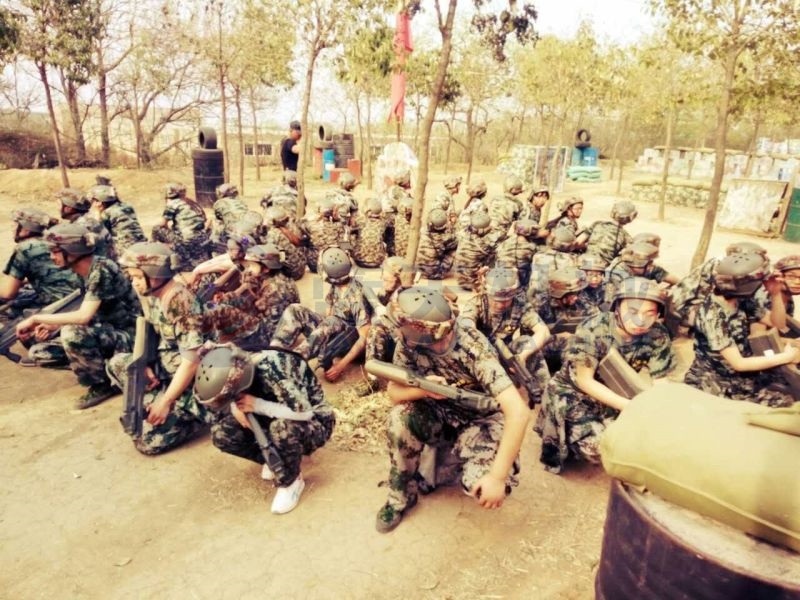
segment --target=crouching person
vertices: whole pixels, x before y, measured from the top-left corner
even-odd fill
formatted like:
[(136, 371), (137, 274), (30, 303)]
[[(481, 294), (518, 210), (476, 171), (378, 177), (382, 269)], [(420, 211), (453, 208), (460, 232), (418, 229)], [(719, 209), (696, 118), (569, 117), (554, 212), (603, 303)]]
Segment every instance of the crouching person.
[(416, 372), (418, 376), (454, 387), (461, 387), (490, 394), (488, 403), (477, 405), (465, 399), (455, 400), (390, 380), (387, 391), (394, 406), (388, 417), (388, 437), (391, 466), (388, 484), (388, 499), (377, 514), (376, 527), (379, 532), (392, 531), (417, 501), (420, 458), (425, 444), (447, 451), (447, 458), (460, 462), (462, 489), (484, 508), (499, 508), (517, 481), (518, 467), (516, 461), (529, 419), (529, 409), (501, 366), (496, 353), (485, 336), (473, 328), (458, 325), (449, 303), (442, 293), (428, 288), (412, 287), (399, 293), (393, 303), (393, 313), (397, 320), (402, 341), (395, 351), (393, 364)]
[(305, 485), (301, 471), (301, 460), (325, 444), (332, 434), (335, 422), (333, 410), (326, 400), (318, 380), (305, 360), (295, 352), (274, 348), (250, 355), (232, 344), (220, 345), (208, 343), (199, 351), (202, 358), (194, 389), (199, 402), (215, 411), (218, 419), (212, 428), (212, 442), (222, 451), (262, 464), (262, 479), (274, 481), (278, 488), (270, 510), (276, 514), (284, 514), (296, 508)]
[[(131, 245), (120, 258), (120, 262), (140, 298), (146, 319), (153, 327), (159, 339), (156, 360), (146, 373), (150, 382), (144, 397), (147, 425), (143, 429), (141, 437), (134, 439), (136, 450), (147, 455), (162, 454), (207, 432), (210, 416), (208, 411), (194, 400), (191, 387), (199, 361), (197, 351), (202, 344), (199, 315), (201, 310), (193, 293), (175, 278), (182, 259), (165, 244), (145, 242)], [(110, 377), (122, 388), (127, 378), (126, 369), (132, 357), (131, 353), (119, 353), (108, 361), (107, 369)]]

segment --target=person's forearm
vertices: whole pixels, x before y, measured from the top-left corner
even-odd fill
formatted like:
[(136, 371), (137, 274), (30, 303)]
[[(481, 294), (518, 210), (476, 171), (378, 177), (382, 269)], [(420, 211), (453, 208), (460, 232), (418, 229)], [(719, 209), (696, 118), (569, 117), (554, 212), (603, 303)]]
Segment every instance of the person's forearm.
[(779, 293), (771, 296), (772, 307), (769, 314), (770, 320), (773, 326), (777, 328), (780, 331), (784, 331), (787, 326), (787, 314), (782, 294)]
[(197, 370), (198, 364), (185, 359), (182, 359), (173, 377), (164, 393), (164, 398), (170, 405), (174, 405), (177, 400), (183, 393), (193, 382)]
[(391, 381), (389, 381), (387, 387), (387, 393), (392, 403), (397, 404), (428, 398), (429, 396), (427, 392), (417, 387), (407, 386)]
[(517, 391), (512, 387), (507, 389), (498, 396), (504, 415), (503, 433), (496, 454), (489, 472), (495, 479), (505, 481), (520, 450), (525, 436), (531, 413)]
[(593, 399), (605, 405), (620, 411), (627, 407), (630, 401), (614, 392), (606, 386), (593, 378), (588, 378), (576, 377), (576, 384), (579, 389)]

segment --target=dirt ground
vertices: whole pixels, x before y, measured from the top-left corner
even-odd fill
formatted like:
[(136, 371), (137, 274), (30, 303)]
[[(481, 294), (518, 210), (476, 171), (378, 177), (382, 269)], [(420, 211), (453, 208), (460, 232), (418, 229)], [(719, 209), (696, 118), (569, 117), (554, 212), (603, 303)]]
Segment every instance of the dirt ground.
[[(485, 511), (457, 489), (445, 489), (423, 498), (395, 532), (383, 536), (374, 531), (375, 514), (386, 494), (377, 484), (388, 474), (386, 453), (351, 452), (328, 446), (303, 463), (307, 487), (298, 509), (279, 517), (268, 512), (273, 492), (254, 464), (220, 453), (205, 438), (158, 458), (139, 455), (118, 424), (121, 396), (85, 412), (71, 409), (81, 390), (70, 372), (20, 368), (0, 358), (0, 596), (8, 598), (422, 598), (590, 598), (599, 557), (609, 480), (600, 468), (572, 466), (560, 477), (544, 472), (538, 462), (539, 438), (531, 432), (524, 443), (521, 483), (499, 511)], [(640, 205), (639, 218), (628, 227), (632, 233), (654, 231), (662, 235), (661, 264), (681, 276), (688, 268), (702, 223), (701, 210), (669, 207), (666, 222), (657, 223), (655, 205)], [(57, 213), (50, 195), (61, 186), (57, 171), (0, 171), (0, 229), (11, 232), (10, 209), (31, 205)], [(176, 171), (108, 171), (123, 199), (134, 204), (147, 231), (161, 214), (160, 188), (169, 180), (191, 181), (191, 169)], [(607, 217), (614, 199), (612, 182), (568, 185), (564, 194), (580, 194), (587, 200), (583, 222)], [(248, 172), (247, 199), (254, 209), (263, 190), (277, 182), (277, 172), (270, 171), (259, 184)], [(305, 303), (321, 299), (319, 281), (307, 273), (300, 289)], [(759, 240), (776, 258), (799, 250), (782, 240)], [(743, 236), (715, 232), (709, 256), (721, 254), (725, 245)], [(502, 176), (488, 170), (474, 175), (486, 178), (491, 195), (500, 192)], [(93, 184), (94, 170), (71, 173), (75, 188)], [(0, 242), (0, 256), (8, 256), (12, 246), (10, 234)], [(429, 189), (439, 190), (444, 174), (436, 172)], [(317, 181), (308, 190), (312, 199), (325, 188)], [(355, 367), (346, 378), (351, 382), (362, 376)], [(326, 385), (326, 392), (333, 396), (341, 385)]]

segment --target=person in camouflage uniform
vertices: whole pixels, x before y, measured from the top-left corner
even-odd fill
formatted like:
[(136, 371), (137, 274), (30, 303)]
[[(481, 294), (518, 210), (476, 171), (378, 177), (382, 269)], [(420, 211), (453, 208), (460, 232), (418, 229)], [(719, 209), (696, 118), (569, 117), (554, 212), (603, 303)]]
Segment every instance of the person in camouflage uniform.
[[(111, 234), (99, 220), (90, 214), (92, 206), (88, 196), (73, 188), (65, 188), (55, 194), (60, 207), (60, 215), (63, 220), (72, 223), (84, 224), (96, 237), (95, 255), (103, 256), (113, 260), (117, 259)], [(98, 180), (106, 179), (98, 175)]]
[(423, 230), (420, 239), (416, 259), (416, 264), (418, 268), (425, 277), (432, 280), (440, 280), (446, 278), (452, 269), (456, 250), (458, 245), (455, 234), (450, 225), (447, 214), (443, 209), (432, 209), (428, 216), (427, 225)]
[(642, 242), (638, 242), (626, 247), (617, 259), (607, 267), (605, 278), (606, 297), (609, 301), (621, 281), (630, 277), (643, 277), (667, 285), (675, 284), (679, 281), (677, 277), (669, 273), (662, 267), (654, 263), (654, 259), (658, 256), (658, 247)]
[(623, 227), (635, 219), (638, 213), (632, 202), (624, 200), (615, 203), (612, 208), (611, 215), (612, 221), (596, 221), (581, 235), (586, 237), (586, 253), (597, 256), (608, 266), (619, 254), (624, 247), (632, 243), (633, 238)]
[(270, 207), (265, 214), (265, 223), (268, 229), (265, 238), (265, 242), (275, 245), (279, 251), (284, 254), (284, 262), (286, 266), (286, 274), (294, 280), (300, 280), (304, 275), (306, 268), (306, 255), (303, 236), (299, 229), (293, 223), (289, 215), (283, 207)]
[(358, 204), (352, 192), (359, 183), (351, 173), (342, 173), (338, 180), (339, 188), (330, 194), (329, 196), (333, 203), (338, 216), (352, 231), (357, 229)]
[[(494, 345), (498, 339), (508, 346), (511, 351), (529, 372), (533, 379), (525, 389), (530, 409), (539, 403), (549, 377), (549, 373), (541, 352), (550, 337), (550, 332), (547, 326), (527, 301), (524, 288), (521, 286), (515, 269), (511, 268), (496, 267), (490, 270), (481, 277), (481, 290), (467, 301), (459, 315), (459, 320), (465, 325), (476, 327)], [(514, 335), (518, 330), (519, 336), (514, 339)]]
[(519, 197), (523, 190), (523, 182), (518, 176), (510, 175), (505, 178), (503, 186), (504, 196), (493, 198), (489, 206), (489, 213), (492, 224), (492, 230), (489, 235), (492, 246), (496, 246), (509, 235), (509, 230), (512, 223), (520, 218), (523, 212), (523, 204)]
[(578, 265), (579, 269), (585, 273), (587, 285), (585, 289), (581, 291), (581, 297), (589, 305), (594, 306), (603, 311), (605, 304), (605, 290), (604, 286), (605, 264), (601, 258), (592, 254), (586, 254), (580, 257)]
[(456, 208), (456, 197), (459, 193), (462, 182), (462, 177), (451, 175), (445, 178), (444, 183), (445, 191), (437, 195), (433, 202), (430, 210), (439, 209), (443, 210), (447, 215), (449, 225), (454, 226), (457, 220), (458, 216)]
[[(348, 328), (355, 328), (358, 332), (358, 339), (344, 357), (325, 371), (325, 378), (329, 381), (335, 381), (339, 379), (349, 364), (353, 362), (364, 350), (370, 326), (370, 311), (360, 282), (353, 277), (351, 260), (345, 251), (336, 247), (329, 247), (320, 255), (320, 265), (324, 281), (331, 285), (325, 297), (327, 311), (324, 317), (299, 304), (292, 304), (288, 306), (281, 317), (270, 345), (294, 350), (307, 359), (315, 358), (322, 354), (333, 337), (343, 332)], [(298, 346), (298, 340), (301, 334), (306, 337)]]
[[(394, 228), (399, 206), (403, 198), (410, 197), (409, 190), (411, 186), (411, 171), (407, 168), (401, 168), (394, 173), (392, 179), (392, 185), (386, 190), (381, 198), (382, 211), (386, 222), (386, 228), (384, 234), (384, 242), (386, 247), (387, 255), (392, 256), (397, 255), (394, 242), (395, 232)], [(411, 203), (413, 207), (413, 198)]]
[(394, 354), (393, 363), (451, 386), (483, 391), (493, 398), (482, 406), (463, 401), (445, 399), (415, 387), (389, 382), (388, 393), (393, 405), (387, 423), (390, 463), (388, 500), (377, 513), (376, 527), (379, 532), (392, 531), (417, 501), (420, 457), (426, 444), (437, 447), (459, 464), (461, 488), (486, 508), (499, 508), (513, 486), (517, 485), (517, 459), (530, 416), (528, 408), (499, 362), (496, 352), (487, 339), (475, 329), (458, 325), (449, 303), (441, 293), (427, 288), (413, 287), (400, 292), (393, 303), (402, 339)]
[(410, 235), (411, 221), (413, 213), (413, 198), (409, 195), (402, 197), (398, 205), (398, 211), (395, 216), (394, 225), (394, 256), (404, 256), (407, 250)]
[(162, 221), (153, 228), (152, 237), (154, 241), (165, 243), (174, 249), (182, 261), (181, 269), (187, 271), (192, 269), (200, 263), (209, 259), (211, 255), (211, 243), (206, 228), (206, 215), (202, 208), (193, 200), (186, 196), (186, 186), (180, 183), (168, 183), (165, 187), (165, 195), (166, 205), (162, 214)]
[[(784, 380), (774, 367), (794, 363), (800, 360), (800, 351), (794, 345), (787, 345), (784, 351), (770, 356), (753, 356), (749, 343), (750, 323), (747, 313), (739, 307), (741, 301), (754, 295), (769, 275), (769, 262), (757, 253), (730, 255), (720, 261), (714, 270), (714, 290), (698, 307), (694, 325), (694, 360), (685, 377), (686, 383), (714, 395), (776, 407), (792, 405), (794, 400), (789, 392), (784, 390)], [(766, 317), (762, 323), (768, 324)]]
[(490, 213), (485, 197), (487, 193), (487, 188), (486, 184), (482, 179), (469, 186), (466, 191), (468, 197), (463, 210), (459, 213), (456, 225), (456, 234), (458, 239), (466, 235), (473, 213), (478, 212)]
[(309, 269), (312, 273), (317, 273), (320, 253), (326, 248), (339, 245), (345, 237), (346, 233), (344, 223), (338, 219), (333, 202), (327, 198), (323, 198), (318, 203), (316, 215), (306, 215), (301, 225), (301, 229), (308, 240), (308, 245), (306, 249), (306, 258)]
[[(231, 345), (220, 346), (208, 344), (201, 349), (202, 360), (195, 386), (195, 395), (201, 403), (216, 410), (216, 421), (212, 427), (212, 443), (222, 451), (263, 465), (261, 475), (262, 479), (275, 481), (277, 489), (270, 511), (275, 514), (285, 514), (296, 507), (305, 486), (301, 471), (301, 459), (323, 446), (331, 436), (335, 423), (335, 414), (314, 374), (304, 359), (295, 353), (273, 348), (251, 355)], [(269, 459), (276, 472), (267, 464), (249, 419), (253, 419), (261, 427), (273, 454)]]
[[(49, 215), (36, 209), (20, 209), (12, 212), (11, 217), (16, 224), (14, 234), (15, 247), (4, 269), (0, 282), (0, 301), (9, 303), (8, 318), (15, 318), (21, 315), (24, 308), (40, 308), (59, 300), (82, 286), (82, 280), (76, 273), (59, 268), (50, 257), (50, 245), (42, 239), (43, 231), (59, 222)], [(33, 294), (20, 294), (26, 282), (32, 288)], [(21, 301), (21, 296), (26, 298), (25, 302)], [(19, 297), (20, 302), (14, 303)]]
[(567, 228), (573, 233), (577, 241), (580, 231), (578, 220), (582, 213), (584, 205), (583, 199), (575, 197), (561, 201), (559, 208), (559, 216), (548, 222), (546, 229), (549, 231), (553, 231), (559, 228)]
[(599, 364), (613, 347), (637, 373), (645, 371), (654, 378), (663, 378), (674, 368), (675, 360), (668, 332), (658, 320), (663, 313), (664, 303), (662, 290), (649, 279), (632, 278), (625, 281), (616, 294), (611, 310), (599, 313), (582, 323), (567, 346), (562, 367), (550, 380), (534, 429), (542, 438), (541, 461), (547, 470), (558, 475), (569, 458), (584, 459), (593, 463), (600, 463), (599, 443), (608, 423), (616, 417), (631, 401), (611, 391), (598, 377), (597, 370)]
[[(550, 200), (550, 191), (546, 188), (534, 188), (529, 196), (528, 201), (523, 210), (520, 219), (529, 219), (535, 222), (539, 226), (541, 222), (542, 207)], [(540, 232), (539, 239), (543, 241), (546, 236), (546, 232)]]
[(214, 219), (211, 228), (212, 232), (211, 237), (212, 243), (217, 251), (221, 251), (227, 241), (230, 232), (236, 227), (238, 222), (250, 211), (243, 199), (239, 197), (238, 187), (234, 184), (224, 183), (216, 188), (216, 200), (212, 207)]
[(380, 266), (386, 257), (386, 249), (384, 241), (384, 235), (386, 223), (382, 214), (380, 201), (374, 197), (366, 201), (363, 217), (359, 216), (358, 225), (359, 234), (354, 248), (353, 255), (355, 261), (360, 267), (374, 268)]
[(526, 289), (530, 280), (531, 267), (534, 255), (537, 250), (536, 240), (538, 236), (539, 226), (535, 221), (525, 219), (516, 221), (512, 224), (511, 235), (501, 242), (497, 249), (495, 266), (501, 267), (514, 268), (518, 273), (521, 286)]
[[(782, 334), (788, 334), (790, 330), (787, 323), (787, 317), (793, 317), (795, 308), (794, 295), (800, 294), (800, 255), (790, 255), (782, 258), (775, 263), (775, 271), (779, 274), (780, 290), (779, 298), (782, 310), (782, 316), (776, 317), (776, 305), (778, 302), (778, 298), (773, 298), (773, 309), (770, 316), (772, 323)], [(790, 337), (797, 337), (797, 332), (792, 332)]]
[(533, 257), (531, 264), (531, 273), (528, 285), (528, 294), (529, 298), (541, 293), (546, 293), (550, 274), (556, 270), (571, 267), (577, 266), (577, 257), (573, 252), (576, 238), (569, 228), (557, 228), (548, 236), (549, 244), (537, 250)]
[[(89, 388), (76, 404), (79, 409), (92, 407), (120, 392), (109, 380), (105, 371), (105, 360), (117, 353), (131, 350), (135, 329), (136, 316), (139, 312), (139, 302), (129, 282), (116, 263), (106, 258), (94, 255), (94, 237), (85, 226), (77, 224), (61, 224), (48, 229), (43, 239), (51, 245), (51, 258), (57, 267), (70, 270), (83, 278), (85, 294), (81, 305), (77, 310), (55, 314), (35, 314), (17, 324), (17, 336), (24, 340), (34, 335), (41, 340), (45, 331), (60, 330), (61, 343), (71, 368), (76, 375), (80, 384)], [(28, 356), (36, 362), (52, 360), (49, 351), (53, 349), (49, 343), (41, 347), (33, 345)]]
[(457, 281), (462, 288), (472, 290), (479, 270), (484, 266), (489, 267), (494, 261), (494, 248), (490, 235), (492, 222), (488, 214), (484, 212), (476, 212), (472, 214), (470, 225), (465, 235), (459, 239), (454, 261), (454, 268)]
[[(158, 455), (175, 448), (205, 433), (212, 420), (208, 410), (194, 399), (191, 386), (198, 368), (199, 360), (198, 351), (203, 342), (201, 314), (202, 310), (193, 293), (175, 278), (181, 263), (180, 257), (167, 245), (155, 241), (131, 245), (120, 258), (120, 262), (138, 295), (144, 310), (145, 318), (152, 326), (158, 338), (156, 360), (147, 370), (148, 384), (143, 398), (147, 413), (141, 436), (133, 439), (135, 448), (144, 455)], [(129, 352), (119, 352), (107, 362), (108, 376), (123, 389), (128, 377), (126, 370), (132, 358)]]
[(147, 240), (133, 207), (119, 199), (116, 190), (111, 186), (98, 185), (91, 187), (87, 195), (92, 204), (93, 216), (107, 229), (111, 236), (115, 255), (119, 256), (125, 248), (135, 243)]
[(297, 203), (298, 199), (297, 184), (297, 175), (295, 171), (284, 171), (282, 175), (282, 184), (275, 187), (265, 193), (260, 202), (261, 207), (265, 211), (273, 207), (278, 207), (282, 208), (290, 215), (290, 219), (294, 219), (297, 213)]

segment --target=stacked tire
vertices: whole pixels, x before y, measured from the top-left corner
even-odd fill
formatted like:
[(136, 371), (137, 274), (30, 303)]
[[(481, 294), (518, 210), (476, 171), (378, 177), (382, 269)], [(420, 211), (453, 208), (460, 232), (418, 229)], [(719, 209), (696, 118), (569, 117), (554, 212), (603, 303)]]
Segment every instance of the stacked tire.
[(335, 153), (335, 168), (348, 168), (348, 160), (355, 158), (354, 135), (345, 133), (343, 134), (334, 134), (332, 137), (333, 148)]
[(195, 189), (195, 199), (202, 207), (211, 207), (216, 200), (216, 188), (225, 182), (224, 177), (224, 151), (217, 148), (216, 131), (212, 128), (200, 128), (198, 136), (199, 147), (192, 149), (193, 170)]

